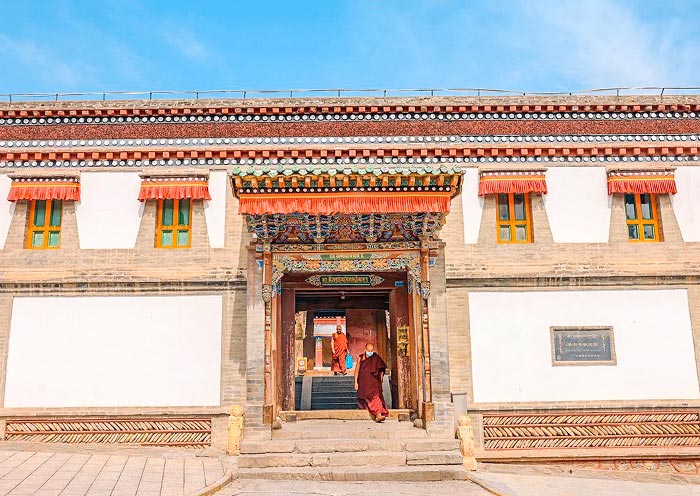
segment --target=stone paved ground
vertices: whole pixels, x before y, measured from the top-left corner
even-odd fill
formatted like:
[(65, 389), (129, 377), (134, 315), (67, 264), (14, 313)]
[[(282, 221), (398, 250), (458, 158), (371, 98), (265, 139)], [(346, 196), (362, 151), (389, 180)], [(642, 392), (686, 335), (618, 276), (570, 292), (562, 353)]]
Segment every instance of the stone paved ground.
[(18, 446), (0, 442), (0, 496), (185, 496), (218, 480), (224, 475), (225, 468), (219, 457), (198, 457), (195, 453), (182, 450), (153, 450), (141, 448), (100, 450), (30, 445)]
[(219, 492), (214, 496), (382, 496), (492, 496), (492, 494), (473, 483), (468, 481), (460, 482), (456, 481), (442, 482), (330, 482), (304, 481), (276, 481), (238, 480)]
[[(510, 474), (508, 466), (503, 466), (497, 472), (482, 470), (474, 474), (475, 482), (434, 482), (416, 483), (382, 482), (259, 481), (241, 480), (235, 481), (215, 496), (387, 496), (442, 496), (446, 495), (465, 496), (486, 496), (490, 495), (511, 496), (700, 496), (700, 478), (677, 477), (664, 475), (627, 473), (621, 474), (597, 473), (590, 472), (573, 475), (549, 470), (521, 470), (515, 466)], [(489, 491), (482, 488), (488, 486)]]
[[(185, 496), (220, 479), (227, 467), (234, 467), (234, 461), (215, 452), (197, 453), (193, 451), (89, 446), (36, 445), (0, 443), (0, 496)], [(481, 464), (478, 472), (474, 473), (475, 482), (463, 481), (410, 483), (392, 482), (343, 482), (238, 480), (220, 491), (215, 496), (386, 496), (441, 496), (445, 495), (482, 496), (493, 494), (510, 496), (700, 496), (700, 477), (658, 473), (606, 472), (585, 470), (571, 471), (551, 467)], [(474, 482), (489, 487), (490, 492)]]
[(480, 483), (484, 484), (497, 494), (504, 496), (569, 496), (573, 495), (590, 496), (700, 496), (700, 484), (673, 483), (647, 482), (594, 477), (590, 478), (575, 477), (571, 476), (507, 474), (503, 473), (480, 473), (475, 476)]

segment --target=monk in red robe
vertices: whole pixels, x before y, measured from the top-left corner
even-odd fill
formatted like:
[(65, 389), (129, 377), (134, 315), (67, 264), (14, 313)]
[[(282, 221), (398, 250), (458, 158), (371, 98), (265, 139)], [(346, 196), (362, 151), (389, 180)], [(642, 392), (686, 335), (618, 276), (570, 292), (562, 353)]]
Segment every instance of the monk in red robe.
[(336, 331), (332, 337), (332, 346), (333, 352), (331, 369), (334, 373), (334, 375), (342, 374), (343, 375), (347, 375), (346, 364), (346, 359), (348, 351), (348, 343), (347, 338), (342, 331), (342, 326), (337, 324)]
[(383, 422), (387, 417), (389, 413), (382, 393), (382, 382), (386, 369), (386, 365), (382, 358), (374, 351), (374, 345), (368, 342), (365, 348), (365, 352), (358, 357), (358, 363), (355, 369), (355, 389), (358, 395), (358, 404), (359, 408), (368, 410), (374, 418), (376, 422)]

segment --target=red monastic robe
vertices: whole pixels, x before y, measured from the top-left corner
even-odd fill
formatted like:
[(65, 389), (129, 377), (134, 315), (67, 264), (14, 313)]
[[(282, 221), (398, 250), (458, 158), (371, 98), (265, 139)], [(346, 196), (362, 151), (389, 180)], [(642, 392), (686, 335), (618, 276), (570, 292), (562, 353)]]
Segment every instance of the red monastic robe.
[(334, 372), (346, 373), (346, 357), (348, 350), (348, 342), (345, 333), (333, 333), (333, 343), (334, 345), (331, 370)]
[(388, 416), (388, 410), (382, 392), (382, 387), (381, 378), (386, 369), (386, 365), (382, 358), (376, 353), (369, 358), (363, 353), (359, 358), (359, 369), (357, 378), (358, 388), (358, 404), (359, 408), (368, 410), (372, 415), (376, 417), (380, 415), (385, 417)]

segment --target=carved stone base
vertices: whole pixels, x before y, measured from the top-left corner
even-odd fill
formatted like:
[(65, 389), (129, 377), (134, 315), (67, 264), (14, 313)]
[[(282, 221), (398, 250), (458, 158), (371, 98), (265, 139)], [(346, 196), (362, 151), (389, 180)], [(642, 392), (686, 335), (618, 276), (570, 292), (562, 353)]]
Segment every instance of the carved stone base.
[(430, 402), (427, 402), (423, 404), (424, 419), (429, 422), (435, 420), (435, 408), (434, 403)]
[(263, 408), (263, 424), (267, 425), (271, 425), (274, 419), (274, 406), (270, 404), (271, 405), (264, 405)]
[(239, 455), (240, 451), (243, 428), (244, 413), (242, 407), (235, 405), (231, 408), (231, 413), (229, 417), (228, 432), (228, 438), (227, 453), (230, 455)]
[(463, 464), (466, 469), (470, 471), (475, 471), (477, 467), (477, 463), (474, 454), (474, 430), (471, 424), (471, 419), (465, 415), (459, 417), (457, 432), (457, 436), (460, 441), (460, 449), (463, 459)]

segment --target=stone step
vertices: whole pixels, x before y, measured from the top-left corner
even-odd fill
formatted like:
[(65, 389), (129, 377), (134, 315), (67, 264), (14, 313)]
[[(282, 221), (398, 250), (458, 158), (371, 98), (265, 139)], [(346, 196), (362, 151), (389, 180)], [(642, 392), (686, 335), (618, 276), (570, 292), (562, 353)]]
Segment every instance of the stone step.
[(348, 402), (350, 403), (312, 403), (311, 408), (312, 411), (327, 410), (350, 410), (357, 409), (357, 403)]
[(341, 452), (321, 453), (275, 453), (249, 454), (239, 457), (238, 466), (242, 468), (261, 468), (284, 467), (294, 468), (311, 466), (312, 467), (371, 466), (376, 467), (385, 466), (400, 466), (407, 465), (414, 466), (437, 465), (461, 465), (463, 461), (461, 454), (457, 451), (439, 451), (423, 452), (401, 451), (380, 451)]
[(322, 392), (316, 392), (312, 393), (312, 400), (322, 398), (326, 399), (326, 398), (330, 399), (335, 398), (353, 398), (357, 401), (357, 395), (355, 391), (324, 391)]
[(244, 441), (241, 446), (241, 455), (254, 454), (277, 453), (329, 453), (381, 451), (388, 452), (406, 451), (411, 452), (442, 452), (459, 450), (459, 441), (455, 439), (409, 438), (407, 439), (330, 439), (255, 441)]
[[(411, 422), (399, 422), (395, 420), (388, 420), (382, 424), (378, 424), (369, 419), (367, 412), (358, 410), (347, 412), (351, 413), (358, 412), (364, 414), (365, 420), (305, 420), (294, 422), (285, 422), (280, 430), (272, 430), (272, 439), (279, 439), (302, 440), (309, 439), (382, 439), (427, 438), (427, 432), (423, 429), (415, 428)], [(296, 412), (300, 413), (315, 413), (313, 412)], [(328, 411), (334, 414), (339, 412)]]
[[(295, 419), (298, 421), (317, 420), (352, 421), (366, 422), (371, 419), (370, 414), (365, 410), (357, 408), (353, 410), (336, 410), (310, 411), (306, 410), (300, 411), (283, 411), (279, 413), (282, 420)], [(389, 419), (393, 421), (397, 419), (408, 420), (412, 411), (405, 409), (391, 409), (389, 412)], [(407, 421), (400, 424), (411, 424)], [(387, 421), (384, 425), (391, 422)]]
[(351, 394), (355, 395), (357, 394), (354, 388), (327, 388), (313, 388), (312, 393), (313, 395), (344, 394)]
[(326, 382), (343, 382), (350, 381), (350, 382), (354, 381), (354, 377), (350, 374), (344, 376), (340, 375), (336, 376), (337, 375), (313, 376), (313, 382), (323, 383)]
[(312, 383), (312, 390), (329, 389), (337, 389), (354, 390), (354, 382), (342, 383), (332, 383)]
[(238, 457), (238, 467), (243, 468), (261, 468), (284, 467), (294, 468), (301, 467), (309, 467), (374, 466), (402, 466), (407, 464), (407, 457), (406, 452), (393, 452), (376, 451), (370, 452), (324, 453), (316, 453), (300, 454), (296, 453), (247, 455)]
[(298, 467), (292, 470), (287, 467), (261, 468), (240, 468), (237, 475), (241, 479), (295, 480), (340, 481), (395, 481), (412, 482), (454, 480), (467, 480), (468, 474), (462, 465), (434, 465), (428, 466), (369, 467), (365, 466), (353, 467)]
[(357, 396), (350, 396), (334, 395), (332, 396), (325, 396), (320, 398), (314, 395), (311, 399), (311, 404), (318, 403), (316, 404), (327, 403), (354, 403), (357, 409)]

